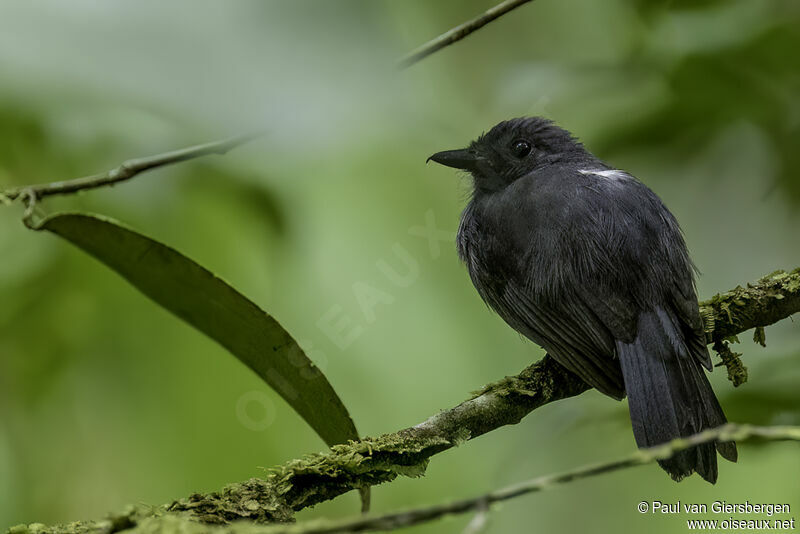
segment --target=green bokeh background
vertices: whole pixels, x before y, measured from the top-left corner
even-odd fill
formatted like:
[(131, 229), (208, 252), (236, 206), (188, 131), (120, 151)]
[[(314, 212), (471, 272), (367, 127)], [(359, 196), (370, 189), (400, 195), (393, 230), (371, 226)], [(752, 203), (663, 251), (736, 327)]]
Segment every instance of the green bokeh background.
[[(176, 248), (217, 273), (274, 315), (308, 350), (342, 397), (362, 434), (374, 435), (411, 425), (460, 401), (483, 384), (520, 370), (543, 353), (511, 330), (482, 304), (448, 240), (433, 248), (413, 231), (431, 216), (441, 231), (454, 232), (469, 184), (449, 169), (423, 164), (431, 152), (461, 146), (500, 120), (518, 115), (547, 115), (577, 134), (597, 155), (639, 177), (659, 194), (680, 220), (701, 275), (698, 292), (706, 297), (774, 271), (800, 266), (800, 71), (800, 5), (795, 1), (537, 0), (403, 72), (393, 68), (397, 56), (492, 5), (486, 1), (375, 0), (351, 1), (132, 2), (7, 0), (0, 5), (0, 186), (59, 180), (107, 170), (123, 161), (266, 126), (267, 137), (221, 158), (215, 156), (152, 172), (118, 187), (44, 202), (44, 210), (79, 209), (110, 215)], [(20, 222), (21, 206), (0, 207), (0, 529), (21, 522), (59, 522), (98, 517), (132, 502), (160, 503), (261, 474), (260, 470), (325, 446), (282, 400), (225, 351), (151, 303), (102, 265), (55, 237), (27, 231)], [(796, 443), (740, 446), (740, 464), (721, 463), (719, 483), (713, 487), (694, 477), (676, 485), (653, 465), (605, 475), (506, 503), (492, 514), (488, 532), (684, 531), (686, 515), (660, 517), (635, 511), (641, 499), (709, 503), (715, 500), (788, 503), (800, 511), (800, 453)], [(373, 491), (374, 510), (383, 511), (471, 496), (527, 478), (620, 456), (634, 450), (626, 405), (592, 392), (542, 408), (516, 426), (501, 429), (433, 459), (424, 479), (401, 479)], [(751, 380), (735, 390), (720, 369), (710, 377), (731, 421), (765, 424), (800, 424), (800, 325), (788, 320), (768, 329), (766, 350), (740, 336)], [(317, 324), (328, 312), (347, 318), (359, 334), (342, 349)], [(419, 268), (411, 283), (399, 287), (381, 273), (380, 260), (404, 272), (397, 250), (405, 250)], [(299, 519), (355, 513), (358, 496), (350, 494), (297, 515)], [(353, 291), (366, 284), (381, 291), (384, 302), (365, 314)], [(470, 517), (463, 516), (413, 530), (417, 532), (460, 532)], [(267, 430), (254, 430), (250, 421), (269, 421)]]

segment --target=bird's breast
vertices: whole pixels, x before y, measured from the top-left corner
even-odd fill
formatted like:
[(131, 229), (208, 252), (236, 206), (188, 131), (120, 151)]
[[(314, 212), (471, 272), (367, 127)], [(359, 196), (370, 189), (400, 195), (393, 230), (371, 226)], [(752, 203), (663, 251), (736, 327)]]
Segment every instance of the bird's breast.
[(551, 187), (538, 190), (529, 182), (518, 184), (494, 195), (473, 199), (463, 212), (458, 234), (459, 255), (469, 270), (472, 280), (481, 293), (502, 292), (508, 280), (529, 291), (532, 297), (561, 298), (576, 286), (590, 284), (604, 277), (607, 271), (622, 268), (622, 262), (631, 261), (630, 236), (638, 232), (631, 220), (623, 221), (616, 216), (608, 216), (609, 205), (598, 210), (596, 191), (579, 187)]
[(491, 305), (501, 297), (509, 281), (519, 281), (523, 283), (530, 273), (530, 247), (525, 245), (526, 241), (522, 235), (535, 231), (530, 227), (524, 229), (513, 227), (516, 223), (480, 201), (473, 200), (465, 209), (462, 215), (457, 236), (457, 246), (459, 255), (467, 268), (473, 283), (482, 297)]

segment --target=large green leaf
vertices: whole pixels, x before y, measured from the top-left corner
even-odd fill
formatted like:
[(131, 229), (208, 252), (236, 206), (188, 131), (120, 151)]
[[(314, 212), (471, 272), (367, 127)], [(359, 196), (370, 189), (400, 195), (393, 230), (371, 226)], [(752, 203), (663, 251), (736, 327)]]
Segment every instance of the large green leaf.
[(329, 445), (359, 438), (356, 429), (346, 409), (327, 379), (302, 351), (296, 342), (278, 322), (233, 288), (200, 265), (173, 249), (105, 218), (81, 214), (58, 214), (45, 219), (39, 226), (71, 242), (110, 267), (150, 298), (225, 347), (277, 391)]

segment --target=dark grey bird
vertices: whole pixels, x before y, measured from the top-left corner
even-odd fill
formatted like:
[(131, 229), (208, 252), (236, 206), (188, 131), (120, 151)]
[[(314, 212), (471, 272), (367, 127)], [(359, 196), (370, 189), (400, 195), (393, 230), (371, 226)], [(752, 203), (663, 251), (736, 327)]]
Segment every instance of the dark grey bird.
[[(631, 175), (606, 164), (592, 154), (568, 132), (548, 120), (534, 117), (503, 121), (464, 149), (438, 152), (428, 159), (472, 174), (474, 191), (463, 213), (457, 236), (457, 249), (482, 299), (517, 331), (545, 349), (560, 364), (603, 393), (619, 401), (627, 395), (634, 436), (638, 447), (649, 447), (726, 423), (726, 418), (703, 370), (712, 370), (694, 284), (694, 268), (677, 221), (654, 192)], [(695, 472), (713, 484), (718, 474), (716, 451), (729, 461), (736, 461), (737, 451), (733, 441), (702, 444), (658, 463), (677, 481)]]

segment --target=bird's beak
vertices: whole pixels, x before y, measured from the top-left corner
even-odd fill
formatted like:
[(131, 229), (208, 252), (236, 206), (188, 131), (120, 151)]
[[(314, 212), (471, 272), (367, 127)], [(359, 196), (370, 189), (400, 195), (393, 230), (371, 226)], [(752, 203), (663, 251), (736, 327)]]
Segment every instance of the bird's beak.
[(461, 149), (457, 150), (449, 150), (436, 153), (430, 156), (426, 162), (431, 160), (435, 162), (450, 167), (470, 171), (475, 170), (478, 163), (482, 158), (473, 152), (466, 149)]

